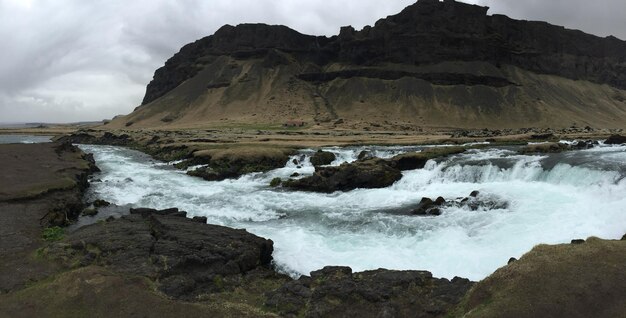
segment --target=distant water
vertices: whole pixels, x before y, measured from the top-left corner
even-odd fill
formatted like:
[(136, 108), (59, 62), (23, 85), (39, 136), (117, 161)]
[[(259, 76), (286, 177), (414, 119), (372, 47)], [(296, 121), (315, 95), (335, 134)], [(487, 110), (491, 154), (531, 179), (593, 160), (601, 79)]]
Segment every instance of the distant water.
[(21, 143), (31, 144), (34, 143), (44, 143), (51, 142), (52, 136), (30, 135), (0, 135), (0, 144)]
[[(161, 209), (175, 207), (189, 212), (189, 216), (206, 216), (211, 223), (244, 229), (274, 241), (274, 262), (279, 269), (295, 277), (329, 265), (347, 265), (358, 271), (380, 268), (430, 270), (435, 276), (451, 278), (457, 275), (475, 280), (482, 279), (507, 262), (510, 257), (519, 257), (538, 243), (569, 243), (571, 239), (595, 236), (618, 240), (626, 231), (626, 146), (603, 146), (587, 150), (541, 155), (520, 155), (514, 149), (492, 148), (477, 149), (443, 159), (429, 161), (425, 168), (403, 172), (403, 178), (390, 187), (379, 189), (364, 189), (328, 194), (293, 191), (269, 187), (269, 181), (276, 177), (287, 178), (292, 174), (309, 175), (315, 171), (309, 160), (313, 150), (304, 150), (286, 162), (285, 167), (265, 173), (253, 173), (234, 180), (211, 182), (189, 176), (167, 164), (154, 161), (147, 155), (125, 148), (106, 146), (81, 146), (85, 151), (94, 153), (97, 164), (103, 171), (95, 175), (89, 191), (91, 196), (101, 198), (118, 205), (142, 206)], [(441, 216), (425, 217), (407, 215), (424, 197), (453, 199), (469, 195), (474, 190), (480, 190), (480, 196), (488, 199), (509, 202), (507, 207), (473, 211), (465, 207), (452, 206), (444, 208)], [(419, 150), (423, 147), (350, 147), (325, 149), (336, 153), (337, 159), (332, 165), (354, 161), (362, 150), (368, 150), (381, 157), (389, 157), (399, 153)]]

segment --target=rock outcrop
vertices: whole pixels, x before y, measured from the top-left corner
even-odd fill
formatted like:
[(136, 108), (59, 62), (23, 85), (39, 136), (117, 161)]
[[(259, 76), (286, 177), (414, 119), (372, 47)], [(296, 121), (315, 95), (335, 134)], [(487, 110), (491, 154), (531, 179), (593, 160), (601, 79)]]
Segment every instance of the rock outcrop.
[(235, 287), (244, 275), (257, 269), (268, 268), (272, 259), (273, 242), (256, 236), (245, 231), (212, 225), (186, 218), (184, 212), (173, 209), (159, 211), (148, 209), (135, 209), (129, 215), (100, 224), (95, 224), (81, 228), (65, 239), (49, 247), (46, 252), (50, 257), (62, 260), (69, 265), (78, 263), (82, 266), (96, 265), (105, 266), (121, 274), (139, 275), (158, 281), (158, 289), (171, 297), (182, 298), (192, 298), (203, 293), (209, 293)]
[(269, 293), (265, 305), (277, 311), (283, 316), (292, 317), (421, 317), (444, 317), (458, 303), (473, 284), (469, 280), (456, 277), (451, 280), (433, 278), (430, 272), (422, 271), (399, 271), (377, 270), (355, 273), (348, 267), (326, 267), (320, 270), (311, 272), (311, 276), (303, 276), (297, 280), (289, 282), (275, 291)]

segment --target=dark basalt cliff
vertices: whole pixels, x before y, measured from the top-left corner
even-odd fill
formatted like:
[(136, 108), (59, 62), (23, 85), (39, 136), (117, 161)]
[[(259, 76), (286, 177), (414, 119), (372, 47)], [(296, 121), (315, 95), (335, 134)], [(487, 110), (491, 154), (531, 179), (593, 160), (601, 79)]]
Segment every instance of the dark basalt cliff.
[[(614, 37), (602, 38), (542, 22), (514, 20), (502, 15), (487, 15), (488, 8), (454, 1), (420, 0), (396, 15), (390, 16), (358, 31), (350, 27), (343, 27), (338, 36), (326, 37), (304, 35), (286, 27), (261, 24), (243, 24), (235, 27), (228, 25), (222, 27), (215, 34), (186, 45), (155, 72), (154, 78), (148, 86), (142, 104), (150, 103), (197, 74), (220, 57), (227, 56), (238, 60), (256, 58), (263, 59), (263, 66), (269, 68), (296, 62), (304, 66), (296, 76), (303, 81), (323, 82), (338, 78), (362, 77), (386, 79), (395, 79), (406, 76), (418, 78), (439, 85), (483, 85), (499, 87), (514, 84), (504, 78), (488, 76), (447, 73), (420, 72), (371, 69), (390, 64), (417, 66), (434, 64), (449, 61), (483, 61), (498, 66), (506, 64), (540, 74), (549, 74), (576, 80), (585, 80), (626, 90), (626, 43)], [(223, 71), (207, 85), (211, 88), (227, 87), (231, 80)], [(352, 66), (347, 70), (327, 72), (324, 67), (335, 63)]]

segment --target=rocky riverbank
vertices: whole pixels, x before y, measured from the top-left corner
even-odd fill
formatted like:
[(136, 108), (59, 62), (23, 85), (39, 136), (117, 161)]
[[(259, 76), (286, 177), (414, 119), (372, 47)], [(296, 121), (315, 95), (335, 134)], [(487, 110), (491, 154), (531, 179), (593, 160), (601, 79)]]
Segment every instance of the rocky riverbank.
[(36, 250), (46, 244), (44, 234), (54, 235), (54, 230), (75, 220), (83, 209), (82, 197), (85, 189), (88, 185), (87, 176), (96, 169), (92, 157), (85, 154), (76, 147), (69, 144), (57, 143), (48, 143), (44, 144), (10, 144), (0, 145), (0, 257), (0, 292), (9, 292), (44, 278), (58, 270), (56, 264), (45, 262), (36, 257)]
[[(441, 279), (424, 270), (398, 271), (381, 269), (355, 273), (349, 267), (329, 266), (295, 279), (276, 271), (272, 262), (273, 242), (243, 230), (208, 224), (206, 218), (188, 218), (186, 213), (175, 208), (166, 210), (130, 209), (121, 217), (102, 220), (73, 231), (65, 231), (61, 226), (71, 223), (83, 208), (82, 197), (88, 174), (96, 169), (92, 158), (66, 143), (53, 143), (42, 145), (0, 145), (0, 157), (3, 169), (1, 210), (2, 224), (2, 263), (0, 267), (0, 317), (102, 317), (119, 316), (178, 317), (182, 316), (215, 317), (531, 317), (539, 316), (552, 317), (615, 317), (626, 312), (623, 304), (624, 286), (620, 279), (626, 265), (626, 240), (610, 241), (593, 238), (560, 245), (540, 245), (518, 260), (514, 259), (486, 279), (475, 283), (463, 278)], [(420, 168), (428, 159), (462, 152), (464, 148), (446, 147), (438, 150), (406, 154), (386, 159), (371, 158), (366, 154), (349, 168), (334, 167), (340, 170), (357, 170), (372, 164), (396, 171)], [(473, 192), (466, 201), (433, 201), (422, 209), (427, 212), (437, 204), (479, 204), (483, 201), (479, 192)], [(132, 138), (108, 136), (114, 140), (132, 140)], [(218, 152), (209, 152), (210, 160), (220, 156)], [(320, 173), (329, 167), (318, 166)]]

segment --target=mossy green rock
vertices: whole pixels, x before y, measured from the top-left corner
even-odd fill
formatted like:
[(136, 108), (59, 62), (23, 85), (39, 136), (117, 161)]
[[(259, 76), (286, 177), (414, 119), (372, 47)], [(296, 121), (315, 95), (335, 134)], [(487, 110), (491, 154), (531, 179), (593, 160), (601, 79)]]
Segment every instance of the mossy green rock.
[(277, 187), (281, 184), (282, 180), (283, 179), (276, 177), (278, 178), (273, 178), (270, 182), (270, 186), (273, 187)]

